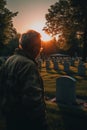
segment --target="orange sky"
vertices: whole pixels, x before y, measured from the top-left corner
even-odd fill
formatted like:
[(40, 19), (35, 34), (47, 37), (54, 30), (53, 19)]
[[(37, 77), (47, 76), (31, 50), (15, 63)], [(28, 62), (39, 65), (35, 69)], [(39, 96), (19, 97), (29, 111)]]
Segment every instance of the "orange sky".
[(17, 30), (18, 32), (22, 33), (30, 28), (37, 29), (35, 30), (41, 31), (43, 27), (46, 20), (45, 19), (45, 14), (48, 13), (48, 7), (49, 9), (50, 5), (55, 4), (55, 2), (59, 1), (57, 0), (13, 0), (15, 1), (11, 0), (7, 0), (7, 5), (8, 9), (9, 9), (13, 12), (14, 12), (18, 11), (19, 13), (13, 20), (14, 26)]

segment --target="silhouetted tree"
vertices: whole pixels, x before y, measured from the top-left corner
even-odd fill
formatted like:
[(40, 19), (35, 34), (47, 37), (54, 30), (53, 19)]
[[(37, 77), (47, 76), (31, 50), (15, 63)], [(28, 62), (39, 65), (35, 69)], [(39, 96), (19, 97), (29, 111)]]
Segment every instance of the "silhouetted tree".
[(8, 9), (6, 7), (7, 4), (5, 0), (0, 0), (0, 49), (2, 49), (4, 45), (8, 44), (8, 43), (10, 39), (11, 41), (12, 37), (13, 39), (16, 34), (16, 30), (13, 26), (13, 23), (12, 18), (16, 16), (18, 12), (12, 13), (14, 12), (12, 12)]
[(81, 21), (84, 21), (83, 26), (84, 24), (84, 28), (83, 33), (84, 31), (83, 40), (83, 61), (85, 62), (86, 61), (87, 53), (87, 1), (85, 0), (71, 0), (71, 3), (73, 7), (77, 9), (78, 12), (78, 9), (81, 14), (82, 14)]
[[(61, 34), (66, 40), (66, 44), (67, 43), (71, 44), (71, 46), (76, 46), (75, 49), (77, 46), (74, 41), (76, 40), (77, 33), (80, 32), (84, 32), (85, 24), (85, 18), (83, 10), (78, 7), (79, 6), (74, 6), (72, 3), (73, 0), (60, 0), (57, 2), (53, 5), (52, 4), (48, 10), (48, 12), (45, 17), (46, 17), (46, 23), (44, 28), (42, 29), (48, 33), (53, 35), (53, 36)], [(80, 0), (76, 0), (78, 1)], [(84, 45), (86, 45), (85, 43)], [(75, 45), (72, 45), (73, 44)]]
[(13, 54), (15, 49), (18, 48), (19, 44), (19, 40), (20, 34), (18, 34), (11, 40), (10, 40), (9, 44), (7, 44), (8, 51), (8, 55), (12, 55)]

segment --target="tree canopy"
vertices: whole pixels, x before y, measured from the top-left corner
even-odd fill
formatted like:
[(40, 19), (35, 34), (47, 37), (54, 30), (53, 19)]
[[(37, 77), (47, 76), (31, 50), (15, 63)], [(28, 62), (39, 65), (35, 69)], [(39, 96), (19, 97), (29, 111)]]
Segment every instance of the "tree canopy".
[[(48, 12), (45, 16), (46, 20), (45, 27), (42, 29), (46, 32), (52, 35), (53, 36), (57, 36), (55, 35), (61, 34), (65, 39), (66, 37), (67, 42), (71, 43), (69, 44), (74, 44), (73, 40), (76, 39), (77, 33), (82, 34), (83, 32), (83, 35), (86, 29), (87, 31), (86, 26), (87, 22), (85, 21), (87, 21), (86, 14), (87, 2), (84, 0), (60, 0), (57, 2), (53, 5), (52, 4), (48, 10)], [(86, 45), (85, 41), (84, 44), (85, 45)], [(84, 37), (84, 35), (81, 36)]]
[(58, 34), (71, 35), (71, 33), (74, 34), (76, 34), (76, 32), (81, 31), (83, 31), (84, 25), (84, 18), (83, 14), (78, 7), (78, 10), (77, 7), (72, 6), (71, 2), (69, 1), (71, 0), (59, 0), (59, 2), (56, 2), (53, 6), (52, 4), (48, 10), (48, 12), (45, 16), (46, 20), (46, 26), (42, 29), (48, 33), (52, 34), (53, 36)]
[(13, 19), (12, 21), (13, 17), (14, 17), (19, 13), (17, 12), (14, 13), (12, 12), (8, 9), (6, 7), (7, 4), (5, 0), (0, 0), (0, 48), (1, 48), (6, 44), (10, 41), (8, 40), (10, 40), (15, 36), (16, 32), (16, 30), (13, 26)]
[(72, 7), (73, 5), (75, 9), (76, 7), (78, 11), (79, 10), (81, 14), (82, 12), (83, 16), (81, 20), (85, 21), (84, 22), (84, 30), (83, 33), (84, 31), (83, 40), (83, 54), (82, 58), (83, 56), (83, 61), (86, 61), (87, 55), (87, 1), (85, 0), (81, 0), (75, 1), (77, 0), (71, 0)]

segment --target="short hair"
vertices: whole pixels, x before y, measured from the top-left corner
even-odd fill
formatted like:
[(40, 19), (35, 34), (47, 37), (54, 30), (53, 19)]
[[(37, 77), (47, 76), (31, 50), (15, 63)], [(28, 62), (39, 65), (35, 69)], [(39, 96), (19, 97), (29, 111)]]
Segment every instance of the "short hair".
[(33, 45), (32, 40), (36, 38), (41, 38), (41, 37), (40, 33), (34, 30), (28, 30), (27, 32), (22, 34), (19, 40), (19, 45), (23, 46), (22, 47), (22, 48), (26, 48), (27, 45), (32, 43)]

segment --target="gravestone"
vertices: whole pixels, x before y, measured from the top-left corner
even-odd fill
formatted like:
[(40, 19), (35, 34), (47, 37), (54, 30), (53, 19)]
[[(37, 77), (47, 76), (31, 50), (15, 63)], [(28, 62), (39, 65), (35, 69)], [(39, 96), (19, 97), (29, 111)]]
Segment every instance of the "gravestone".
[(66, 61), (64, 61), (64, 71), (68, 73), (70, 72), (69, 67), (70, 69), (70, 66), (68, 62)]
[(60, 103), (69, 104), (71, 105), (76, 103), (76, 93), (75, 92), (76, 80), (70, 76), (62, 76), (56, 79), (56, 101)]
[(54, 61), (53, 63), (54, 67), (54, 70), (58, 70), (58, 61)]
[(72, 67), (73, 66), (74, 66), (75, 59), (73, 57), (70, 61)]
[(87, 75), (86, 74), (86, 70), (85, 66), (81, 61), (80, 64), (78, 66), (78, 75), (83, 76)]
[(46, 60), (46, 70), (49, 70), (50, 68), (50, 60)]

